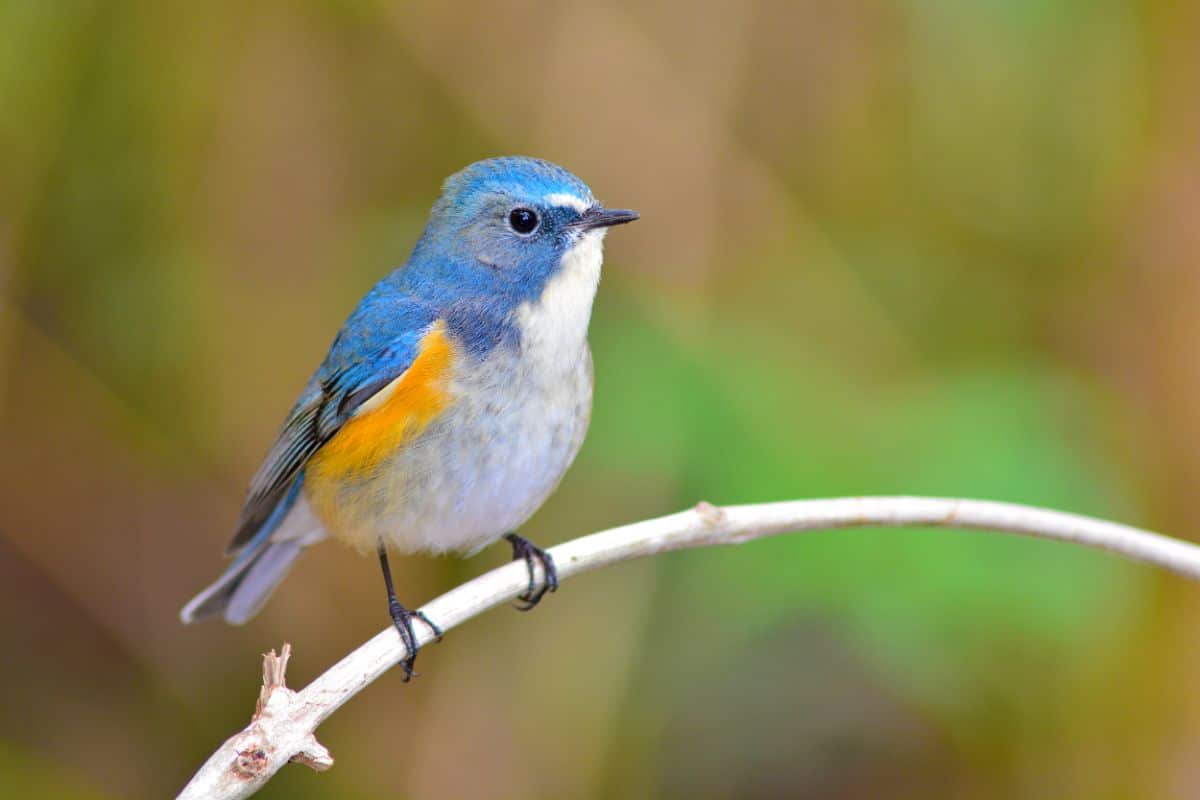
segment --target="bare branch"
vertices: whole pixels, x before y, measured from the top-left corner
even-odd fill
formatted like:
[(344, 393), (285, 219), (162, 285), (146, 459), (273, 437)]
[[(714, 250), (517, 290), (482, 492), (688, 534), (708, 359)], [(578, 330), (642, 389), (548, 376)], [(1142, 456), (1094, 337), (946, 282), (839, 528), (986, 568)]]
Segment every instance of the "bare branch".
[[(263, 683), (252, 720), (248, 727), (226, 741), (214, 756), (180, 794), (179, 798), (223, 798), (246, 797), (255, 792), (272, 777), (282, 763), (297, 761), (321, 772), (333, 766), (333, 759), (328, 750), (318, 743), (303, 711), (304, 705), (298, 694), (287, 687), (285, 681), (287, 664), (291, 654), (291, 645), (285, 643), (278, 656), (273, 649), (263, 656)], [(210, 768), (217, 755), (225, 756), (221, 769)]]
[[(691, 510), (590, 535), (550, 549), (561, 579), (614, 563), (668, 551), (742, 542), (782, 533), (857, 527), (941, 527), (991, 531), (1068, 542), (1101, 549), (1166, 568), (1193, 579), (1200, 579), (1200, 546), (1112, 522), (1026, 506), (986, 501), (907, 497), (866, 497), (825, 500), (806, 500), (718, 508), (703, 502)], [(298, 693), (287, 688), (283, 679), (290, 647), (286, 644), (280, 657), (269, 652), (264, 663), (264, 685), (255, 716), (248, 727), (225, 742), (199, 770), (179, 796), (180, 800), (244, 798), (256, 792), (288, 761), (298, 761), (320, 770), (332, 766), (333, 758), (315, 739), (314, 730), (340, 706), (408, 655), (398, 634), (391, 626), (355, 650)], [(430, 602), (422, 610), (445, 631), (491, 608), (510, 601), (528, 587), (525, 562), (514, 562), (474, 579)], [(417, 626), (419, 644), (427, 644), (432, 636), (425, 626)]]

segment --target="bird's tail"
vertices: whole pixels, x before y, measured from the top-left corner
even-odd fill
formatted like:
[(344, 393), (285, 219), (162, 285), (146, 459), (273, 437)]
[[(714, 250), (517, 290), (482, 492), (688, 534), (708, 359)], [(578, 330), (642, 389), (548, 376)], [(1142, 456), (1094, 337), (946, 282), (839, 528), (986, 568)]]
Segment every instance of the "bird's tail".
[(217, 580), (194, 597), (182, 610), (180, 616), (184, 623), (197, 622), (220, 615), (231, 624), (244, 624), (257, 613), (306, 547), (326, 537), (324, 529), (313, 515), (297, 486), (257, 534), (238, 554), (235, 560)]

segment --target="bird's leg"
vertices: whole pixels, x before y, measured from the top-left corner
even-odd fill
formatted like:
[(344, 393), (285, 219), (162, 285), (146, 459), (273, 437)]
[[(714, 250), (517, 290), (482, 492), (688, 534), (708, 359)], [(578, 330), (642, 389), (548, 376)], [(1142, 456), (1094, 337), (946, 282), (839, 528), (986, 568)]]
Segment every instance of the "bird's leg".
[[(518, 597), (524, 604), (517, 606), (518, 610), (528, 611), (536, 607), (546, 593), (556, 591), (559, 583), (557, 571), (552, 555), (512, 531), (503, 537), (512, 545), (513, 560), (523, 559), (527, 565), (529, 581), (528, 589)], [(539, 590), (536, 582), (535, 559), (540, 563), (545, 574), (545, 581)]]
[(385, 546), (381, 541), (378, 546), (378, 553), (388, 596), (389, 614), (407, 650), (407, 655), (401, 663), (405, 682), (409, 681), (413, 675), (413, 665), (419, 649), (411, 620), (418, 619), (427, 625), (436, 636), (436, 641), (440, 642), (443, 636), (442, 630), (421, 611), (410, 611), (401, 604), (396, 595)]

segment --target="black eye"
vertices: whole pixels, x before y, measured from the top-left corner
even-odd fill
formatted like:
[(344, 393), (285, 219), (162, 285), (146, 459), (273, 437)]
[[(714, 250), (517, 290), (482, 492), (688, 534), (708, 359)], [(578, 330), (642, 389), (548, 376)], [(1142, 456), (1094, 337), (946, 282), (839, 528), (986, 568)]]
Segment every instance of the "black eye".
[(509, 222), (513, 230), (519, 234), (528, 234), (534, 231), (538, 225), (539, 220), (537, 214), (533, 211), (527, 208), (516, 208), (509, 213)]

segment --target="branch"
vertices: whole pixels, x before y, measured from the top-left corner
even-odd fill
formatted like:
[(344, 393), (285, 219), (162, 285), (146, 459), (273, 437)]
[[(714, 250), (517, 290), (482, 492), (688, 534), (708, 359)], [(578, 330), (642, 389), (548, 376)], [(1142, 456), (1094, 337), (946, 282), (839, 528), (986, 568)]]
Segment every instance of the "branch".
[[(623, 561), (669, 551), (739, 543), (780, 533), (859, 527), (937, 527), (984, 530), (1062, 541), (1103, 549), (1200, 580), (1200, 546), (1128, 526), (1072, 514), (1006, 503), (970, 500), (906, 497), (868, 497), (825, 500), (805, 500), (717, 508), (704, 502), (690, 510), (597, 533), (551, 548), (560, 579)], [(247, 728), (229, 739), (212, 755), (178, 796), (179, 800), (245, 798), (257, 792), (286, 762), (299, 761), (322, 771), (333, 764), (330, 754), (315, 740), (314, 730), (341, 706), (408, 655), (396, 630), (389, 627), (355, 650), (298, 693), (287, 688), (282, 681), (290, 648), (285, 644), (282, 656), (267, 654), (258, 711)], [(445, 631), (496, 606), (513, 600), (529, 585), (525, 562), (517, 561), (491, 571), (435, 599), (421, 609)], [(425, 626), (416, 626), (419, 643), (425, 645), (433, 638)]]

